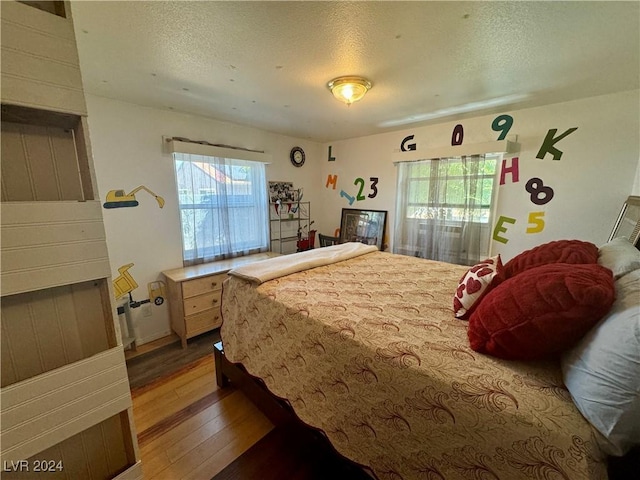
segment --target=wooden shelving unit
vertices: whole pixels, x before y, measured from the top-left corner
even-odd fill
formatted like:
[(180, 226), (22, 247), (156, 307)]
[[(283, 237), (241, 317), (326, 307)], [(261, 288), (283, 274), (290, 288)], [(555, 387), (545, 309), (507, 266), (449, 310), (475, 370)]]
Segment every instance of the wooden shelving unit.
[(2, 329), (0, 393), (3, 479), (22, 478), (28, 473), (20, 465), (34, 466), (35, 460), (50, 460), (56, 467), (59, 478), (95, 478), (138, 479), (142, 478), (122, 341), (115, 307), (101, 203), (97, 194), (87, 123), (87, 114), (69, 2), (29, 2), (3, 1), (0, 5), (2, 44), (1, 50), (2, 156), (1, 213)]

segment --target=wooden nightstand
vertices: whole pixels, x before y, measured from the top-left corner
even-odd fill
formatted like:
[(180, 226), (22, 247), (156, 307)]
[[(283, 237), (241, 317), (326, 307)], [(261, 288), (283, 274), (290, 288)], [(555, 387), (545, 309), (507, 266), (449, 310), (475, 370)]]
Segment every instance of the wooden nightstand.
[(180, 337), (182, 346), (186, 348), (188, 339), (219, 327), (222, 323), (222, 319), (220, 307), (223, 281), (227, 278), (228, 271), (241, 265), (271, 258), (280, 255), (273, 252), (252, 255), (170, 270), (162, 272), (166, 279), (170, 311), (171, 325), (172, 330)]

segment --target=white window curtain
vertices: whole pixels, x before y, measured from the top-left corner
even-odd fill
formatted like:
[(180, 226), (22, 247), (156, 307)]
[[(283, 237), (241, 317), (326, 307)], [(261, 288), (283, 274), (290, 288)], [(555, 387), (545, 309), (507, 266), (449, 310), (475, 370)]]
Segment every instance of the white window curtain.
[(394, 236), (394, 252), (435, 260), (465, 265), (472, 265), (485, 258), (489, 253), (490, 227), (493, 213), (495, 172), (500, 155), (473, 155), (467, 156), (398, 163), (397, 197)]
[(226, 258), (269, 251), (268, 200), (265, 164), (261, 162), (183, 153), (173, 153), (183, 240), (183, 262), (185, 266)]

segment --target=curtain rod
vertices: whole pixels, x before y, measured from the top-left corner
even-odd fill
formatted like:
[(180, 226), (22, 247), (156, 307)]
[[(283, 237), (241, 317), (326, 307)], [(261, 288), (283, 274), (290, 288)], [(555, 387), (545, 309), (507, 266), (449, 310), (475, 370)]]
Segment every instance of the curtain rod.
[(211, 146), (231, 149), (251, 152), (258, 153), (266, 153), (262, 150), (257, 150), (240, 147), (233, 146), (225, 144), (210, 143), (210, 142), (202, 140), (193, 140), (183, 137), (165, 137), (165, 142), (177, 141), (198, 144)]
[(397, 163), (442, 158), (455, 157), (484, 154), (501, 153), (512, 154), (520, 151), (520, 144), (514, 141), (506, 140), (499, 140), (468, 145), (446, 146), (432, 148), (424, 150), (414, 150), (402, 152), (397, 151), (392, 154), (392, 159), (393, 163)]

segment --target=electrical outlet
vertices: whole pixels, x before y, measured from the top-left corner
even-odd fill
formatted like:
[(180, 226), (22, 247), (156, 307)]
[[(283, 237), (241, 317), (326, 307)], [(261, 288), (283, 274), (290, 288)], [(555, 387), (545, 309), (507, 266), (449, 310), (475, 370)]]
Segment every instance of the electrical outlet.
[(146, 304), (142, 305), (142, 313), (143, 317), (151, 317), (152, 315), (152, 308), (150, 304)]

